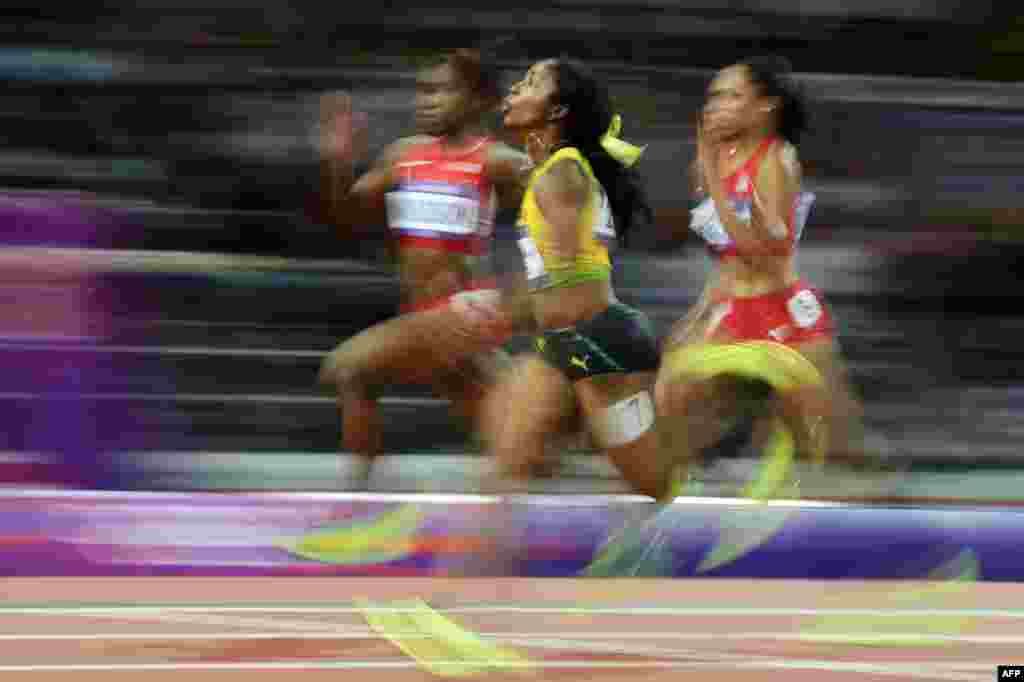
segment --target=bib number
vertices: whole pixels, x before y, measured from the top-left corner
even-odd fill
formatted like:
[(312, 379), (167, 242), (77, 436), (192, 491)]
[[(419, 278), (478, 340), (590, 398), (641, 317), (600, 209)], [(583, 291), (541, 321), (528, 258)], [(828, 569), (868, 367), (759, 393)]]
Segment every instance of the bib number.
[(614, 244), (616, 237), (615, 222), (607, 196), (601, 193), (601, 208), (597, 213), (593, 229), (594, 238), (600, 243), (609, 246)]
[(731, 239), (721, 222), (719, 218), (712, 199), (705, 199), (695, 208), (691, 210), (691, 217), (690, 228), (712, 247), (726, 247), (731, 243)]
[(802, 290), (790, 298), (787, 302), (787, 309), (794, 323), (801, 328), (808, 328), (813, 326), (823, 315), (823, 310), (821, 305), (814, 293), (808, 290)]
[(523, 256), (526, 274), (528, 280), (532, 280), (541, 277), (546, 274), (543, 258), (538, 249), (535, 243), (531, 237), (527, 236), (519, 239), (518, 244), (520, 250)]
[(479, 203), (472, 199), (435, 193), (401, 190), (387, 193), (386, 202), (390, 223), (393, 228), (402, 229), (428, 230), (449, 235), (466, 236), (478, 231), (480, 224)]

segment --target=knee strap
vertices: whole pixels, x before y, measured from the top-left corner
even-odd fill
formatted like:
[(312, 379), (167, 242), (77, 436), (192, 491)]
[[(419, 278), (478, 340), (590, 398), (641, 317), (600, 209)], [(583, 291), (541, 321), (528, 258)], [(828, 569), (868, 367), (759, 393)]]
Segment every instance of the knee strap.
[(598, 443), (605, 448), (614, 448), (629, 444), (644, 435), (654, 424), (655, 418), (654, 407), (650, 394), (645, 390), (635, 395), (608, 406), (592, 419), (591, 428)]

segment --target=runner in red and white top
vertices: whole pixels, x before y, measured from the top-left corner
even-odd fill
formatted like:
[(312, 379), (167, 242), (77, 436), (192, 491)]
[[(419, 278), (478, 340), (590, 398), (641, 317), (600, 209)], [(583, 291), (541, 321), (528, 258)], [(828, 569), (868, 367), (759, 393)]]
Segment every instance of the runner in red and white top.
[(454, 410), (475, 428), (480, 399), (503, 363), (500, 348), (514, 328), (513, 315), (503, 309), (489, 262), (495, 214), (500, 205), (517, 206), (531, 167), (529, 157), (486, 135), (482, 120), (500, 102), (499, 72), (474, 50), (462, 49), (444, 55), (418, 73), (416, 96), (417, 135), (400, 139), (387, 147), (369, 171), (353, 182), (354, 164), (365, 137), (365, 119), (354, 113), (349, 96), (327, 96), (322, 103), (323, 196), (333, 223), (349, 228), (378, 223), (377, 217), (384, 208), (393, 237), (402, 292), (402, 314), (350, 338), (331, 353), (321, 369), (321, 380), (337, 387), (342, 418), (342, 447), (363, 456), (368, 476), (369, 463), (380, 450), (381, 426), (376, 403), (380, 387), (390, 384), (428, 383), (453, 403)]
[[(802, 189), (802, 171), (796, 147), (806, 127), (805, 105), (790, 77), (790, 65), (780, 58), (756, 58), (722, 69), (712, 80), (697, 126), (698, 155), (694, 171), (695, 190), (704, 199), (692, 212), (691, 229), (705, 241), (715, 268), (696, 307), (674, 327), (666, 342), (656, 393), (660, 416), (689, 424), (678, 454), (685, 459), (714, 442), (722, 434), (699, 425), (720, 421), (722, 410), (733, 409), (729, 392), (736, 390), (735, 377), (709, 377), (710, 371), (693, 369), (698, 365), (738, 363), (741, 354), (752, 369), (776, 359), (805, 366), (804, 376), (817, 374), (820, 380), (793, 390), (775, 391), (774, 417), (785, 422), (791, 432), (797, 454), (861, 457), (860, 406), (850, 389), (835, 338), (833, 321), (819, 291), (807, 283), (798, 272), (796, 250), (815, 197)], [(705, 360), (694, 360), (693, 344), (707, 345)]]

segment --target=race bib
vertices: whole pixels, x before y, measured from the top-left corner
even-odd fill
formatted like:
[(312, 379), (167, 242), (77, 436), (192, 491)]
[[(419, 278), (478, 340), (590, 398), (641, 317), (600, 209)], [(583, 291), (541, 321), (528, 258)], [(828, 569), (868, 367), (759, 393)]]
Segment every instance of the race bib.
[(812, 208), (816, 199), (816, 195), (809, 192), (801, 192), (795, 200), (794, 219), (794, 225), (795, 239), (799, 240), (809, 217)]
[(787, 308), (791, 318), (796, 326), (802, 328), (808, 328), (813, 326), (823, 316), (823, 310), (821, 305), (817, 298), (811, 290), (802, 290), (790, 298), (787, 302)]
[(388, 193), (386, 198), (389, 221), (394, 229), (413, 229), (426, 230), (456, 236), (465, 236), (477, 232), (480, 223), (479, 203), (471, 198), (424, 192), (403, 190)]
[(528, 281), (544, 276), (546, 272), (543, 259), (533, 239), (529, 235), (518, 239), (518, 246), (523, 256), (525, 269)]
[(596, 213), (593, 228), (593, 233), (596, 240), (606, 245), (610, 245), (614, 243), (616, 239), (615, 222), (607, 196), (602, 193), (600, 209)]
[(732, 243), (731, 239), (720, 220), (713, 201), (709, 198), (704, 200), (695, 208), (691, 210), (691, 217), (690, 228), (711, 246), (722, 248), (726, 247)]

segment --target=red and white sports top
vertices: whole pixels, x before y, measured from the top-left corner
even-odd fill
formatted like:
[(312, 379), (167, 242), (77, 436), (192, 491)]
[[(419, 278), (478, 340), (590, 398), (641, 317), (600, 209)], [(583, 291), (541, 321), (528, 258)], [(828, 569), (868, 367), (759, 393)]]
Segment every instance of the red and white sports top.
[[(748, 161), (736, 171), (723, 180), (727, 197), (740, 220), (747, 222), (751, 220), (754, 187), (753, 180), (765, 155), (778, 138), (768, 137), (757, 149)], [(690, 228), (704, 239), (712, 255), (722, 258), (737, 255), (736, 244), (723, 225), (715, 207), (713, 199), (709, 195), (696, 208), (691, 210)], [(799, 241), (816, 197), (811, 192), (801, 192), (796, 196), (787, 224), (789, 234), (787, 240), (792, 247)]]
[(397, 185), (385, 195), (389, 226), (397, 234), (400, 244), (481, 256), (488, 250), (488, 241), (492, 234), (496, 208), (496, 193), (485, 172), (487, 153), (492, 140), (485, 136), (454, 152), (445, 148), (438, 140), (412, 146), (392, 167)]

